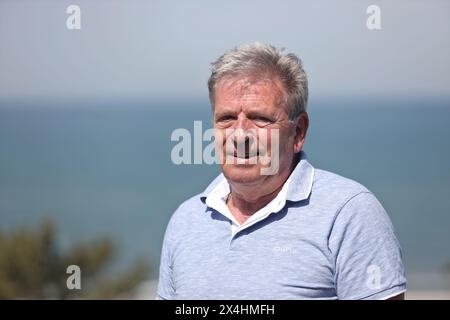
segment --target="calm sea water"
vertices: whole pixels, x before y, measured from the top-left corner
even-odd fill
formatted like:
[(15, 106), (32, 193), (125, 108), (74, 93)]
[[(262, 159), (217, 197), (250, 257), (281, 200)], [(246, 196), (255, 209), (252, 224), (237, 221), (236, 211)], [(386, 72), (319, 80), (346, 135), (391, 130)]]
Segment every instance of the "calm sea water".
[[(210, 111), (207, 103), (190, 100), (168, 103), (122, 102), (34, 103), (0, 102), (0, 229), (10, 230), (20, 226), (35, 226), (45, 216), (52, 216), (58, 224), (60, 240), (63, 246), (103, 236), (113, 236), (120, 249), (119, 264), (124, 264), (139, 256), (154, 262), (153, 276), (157, 276), (157, 267), (164, 230), (171, 214), (182, 201), (203, 190), (208, 183), (219, 171), (215, 165), (173, 165), (170, 159), (171, 148), (177, 143), (170, 141), (171, 132), (177, 128), (186, 128), (193, 132), (193, 120), (203, 120), (203, 129), (210, 128)], [(309, 106), (311, 125), (305, 149), (313, 165), (319, 168), (329, 170), (361, 182), (375, 193), (390, 215), (402, 246), (407, 272), (412, 275), (423, 274), (434, 275), (445, 270), (450, 258), (450, 100), (413, 100), (329, 99), (312, 101)], [(450, 280), (443, 284), (441, 280), (426, 280), (422, 277), (419, 281), (410, 281), (410, 287), (432, 288), (441, 287), (450, 288)]]

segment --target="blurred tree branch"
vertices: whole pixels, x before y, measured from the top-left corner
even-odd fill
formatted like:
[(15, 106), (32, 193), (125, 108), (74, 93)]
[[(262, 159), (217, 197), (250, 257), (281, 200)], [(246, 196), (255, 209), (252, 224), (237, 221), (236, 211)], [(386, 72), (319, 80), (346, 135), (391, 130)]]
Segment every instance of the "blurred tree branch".
[[(118, 275), (105, 276), (107, 270), (116, 255), (116, 249), (111, 239), (107, 238), (95, 240), (88, 242), (75, 244), (69, 250), (62, 252), (57, 247), (55, 226), (51, 219), (46, 219), (37, 230), (27, 230), (21, 229), (7, 233), (0, 231), (0, 299), (75, 299), (79, 298), (100, 299), (107, 299), (119, 297), (123, 297), (146, 278), (150, 266), (144, 261), (138, 261), (128, 269)], [(81, 270), (82, 288), (78, 290), (69, 290), (66, 285), (66, 281), (69, 275), (65, 272), (69, 265), (78, 265)]]

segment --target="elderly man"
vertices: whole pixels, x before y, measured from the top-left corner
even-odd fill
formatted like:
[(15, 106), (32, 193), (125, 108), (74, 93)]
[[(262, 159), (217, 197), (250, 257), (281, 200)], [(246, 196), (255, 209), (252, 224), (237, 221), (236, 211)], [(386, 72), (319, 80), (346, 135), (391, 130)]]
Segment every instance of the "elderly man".
[[(332, 173), (313, 168), (302, 150), (309, 123), (306, 107), (308, 96), (307, 78), (300, 59), (292, 53), (288, 54), (272, 46), (256, 43), (236, 48), (222, 55), (212, 66), (212, 72), (208, 84), (218, 153), (221, 159), (222, 173), (204, 191), (181, 204), (172, 217), (167, 228), (163, 244), (157, 298), (162, 299), (376, 299), (403, 298), (406, 286), (400, 248), (388, 215), (372, 193), (360, 184)], [(270, 175), (263, 170), (273, 166), (275, 161), (276, 166)]]

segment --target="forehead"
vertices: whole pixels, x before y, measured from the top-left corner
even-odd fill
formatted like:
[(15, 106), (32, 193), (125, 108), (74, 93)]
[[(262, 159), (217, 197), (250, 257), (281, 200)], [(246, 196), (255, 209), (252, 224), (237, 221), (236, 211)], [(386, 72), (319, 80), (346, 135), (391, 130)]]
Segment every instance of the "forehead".
[(230, 106), (240, 104), (264, 103), (266, 105), (277, 106), (281, 105), (283, 98), (283, 90), (281, 82), (276, 79), (262, 78), (258, 79), (248, 78), (241, 78), (237, 79), (222, 79), (217, 85), (215, 92), (215, 103), (216, 107), (223, 104)]

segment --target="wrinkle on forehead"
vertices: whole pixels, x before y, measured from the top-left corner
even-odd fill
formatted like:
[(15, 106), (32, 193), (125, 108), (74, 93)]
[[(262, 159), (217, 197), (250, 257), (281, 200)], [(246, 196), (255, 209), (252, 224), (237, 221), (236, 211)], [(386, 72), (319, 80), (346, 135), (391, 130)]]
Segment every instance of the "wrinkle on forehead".
[(274, 95), (277, 106), (284, 104), (284, 91), (282, 83), (277, 79), (266, 77), (255, 77), (233, 78), (229, 77), (222, 80), (218, 83), (218, 87), (225, 91), (228, 98), (231, 99), (244, 99), (248, 100), (253, 98), (258, 99), (266, 95), (270, 92)]

